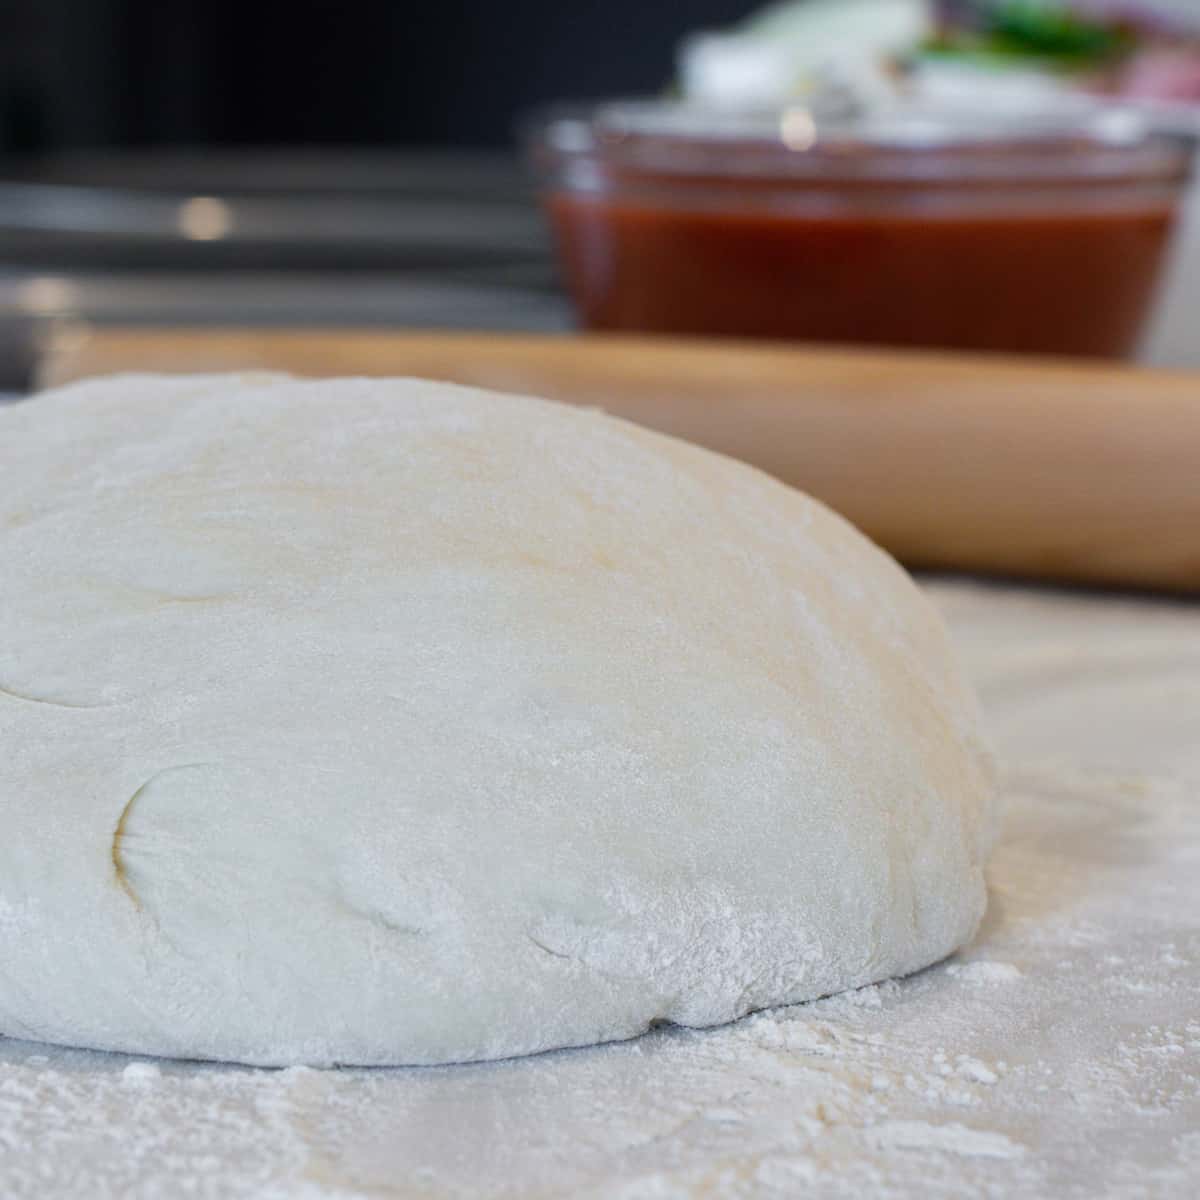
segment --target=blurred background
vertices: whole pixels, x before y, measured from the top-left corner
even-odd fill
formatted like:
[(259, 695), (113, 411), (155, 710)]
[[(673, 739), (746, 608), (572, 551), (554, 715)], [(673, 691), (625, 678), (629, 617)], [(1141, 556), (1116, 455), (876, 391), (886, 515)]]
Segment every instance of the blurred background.
[(505, 148), (511, 144), (515, 114), (548, 100), (655, 92), (670, 80), (677, 41), (689, 29), (729, 25), (755, 7), (739, 0), (688, 0), (673, 6), (618, 0), (526, 0), (514, 5), (462, 0), (420, 5), (396, 0), (90, 0), (3, 0), (3, 145), (10, 152), (113, 147), (292, 145)]
[[(768, 9), (738, 0), (683, 0), (670, 6), (629, 0), (528, 0), (512, 5), (457, 0), (418, 5), (386, 0), (0, 0), (0, 388), (24, 387), (45, 322), (381, 326), (564, 330), (577, 323), (529, 170), (515, 144), (518, 119), (550, 102), (624, 96), (679, 96), (710, 111), (761, 112), (832, 96), (874, 112), (901, 86), (955, 113), (1017, 102), (1017, 122), (1071, 94), (1136, 105), (1176, 135), (1200, 129), (1200, 5), (1188, 0), (1137, 3), (880, 0), (800, 0)], [(1185, 201), (1135, 354), (1158, 364), (1199, 365), (1200, 241), (1196, 200)]]

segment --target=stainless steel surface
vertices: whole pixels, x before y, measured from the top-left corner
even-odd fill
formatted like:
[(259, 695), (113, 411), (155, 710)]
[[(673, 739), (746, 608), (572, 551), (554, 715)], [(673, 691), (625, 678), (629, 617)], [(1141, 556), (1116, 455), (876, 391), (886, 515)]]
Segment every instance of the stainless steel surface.
[(567, 307), (537, 268), (524, 272), (514, 270), (401, 274), (336, 271), (275, 272), (265, 271), (118, 273), (45, 273), (0, 277), (0, 311), (31, 319), (63, 319), (108, 324), (183, 325), (196, 324), (257, 325), (396, 326), (538, 331), (564, 328), (568, 320)]
[(238, 155), (78, 157), (26, 166), (0, 176), (0, 262), (73, 268), (82, 264), (163, 269), (191, 266), (350, 267), (373, 270), (481, 263), (546, 261), (547, 239), (530, 193), (514, 161), (494, 156), (308, 154), (299, 156), (248, 152)]
[(26, 388), (40, 333), (48, 321), (149, 324), (308, 325), (551, 331), (569, 326), (547, 239), (529, 184), (513, 156), (463, 153), (256, 150), (210, 154), (201, 152), (78, 154), (0, 171), (0, 388)]
[(264, 147), (239, 150), (181, 150), (74, 152), (9, 164), (0, 177), (12, 181), (177, 194), (356, 195), (463, 198), (508, 202), (529, 196), (529, 182), (515, 155), (491, 151), (392, 151), (348, 148), (294, 149)]

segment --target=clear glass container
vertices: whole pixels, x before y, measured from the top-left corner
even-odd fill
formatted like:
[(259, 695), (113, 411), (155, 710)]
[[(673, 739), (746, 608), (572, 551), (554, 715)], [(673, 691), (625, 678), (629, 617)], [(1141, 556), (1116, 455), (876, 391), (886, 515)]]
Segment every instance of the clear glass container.
[(1152, 132), (1133, 112), (1097, 106), (1021, 117), (899, 110), (880, 117), (821, 121), (801, 106), (769, 114), (731, 115), (649, 100), (549, 111), (529, 123), (526, 137), (568, 287), (583, 325), (591, 329), (906, 345), (1117, 357), (1135, 349), (1153, 299), (1193, 156), (1189, 140)]

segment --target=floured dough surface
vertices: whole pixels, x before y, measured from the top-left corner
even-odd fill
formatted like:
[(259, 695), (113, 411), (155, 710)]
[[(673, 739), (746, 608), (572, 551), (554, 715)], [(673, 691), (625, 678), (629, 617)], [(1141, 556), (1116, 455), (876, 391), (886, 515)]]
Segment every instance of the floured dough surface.
[(700, 1026), (908, 973), (944, 956), (971, 937), (986, 905), (981, 866), (991, 837), (991, 787), (973, 699), (951, 658), (939, 619), (897, 565), (825, 508), (748, 467), (593, 412), (428, 382), (216, 376), (115, 378), (71, 387), (0, 414), (0, 960), (0, 1033), (99, 1048), (260, 1063), (427, 1063), (492, 1058), (631, 1036), (662, 1020)]

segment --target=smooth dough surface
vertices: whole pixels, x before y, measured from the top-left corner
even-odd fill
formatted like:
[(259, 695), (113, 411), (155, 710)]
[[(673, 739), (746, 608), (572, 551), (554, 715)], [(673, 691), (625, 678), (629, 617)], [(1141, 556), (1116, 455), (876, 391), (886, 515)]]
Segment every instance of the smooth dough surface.
[(895, 563), (822, 505), (742, 464), (587, 410), (416, 380), (299, 381), (277, 376), (131, 377), (76, 384), (0, 414), (0, 1034), (140, 1053), (267, 1063), (432, 1063), (492, 1058), (634, 1036), (660, 1020), (701, 1026), (914, 971), (971, 938), (986, 905), (982, 869), (993, 827), (990, 763), (977, 735), (977, 711), (933, 610)]

